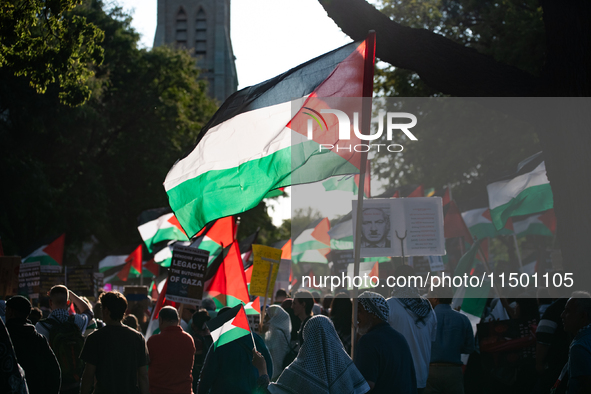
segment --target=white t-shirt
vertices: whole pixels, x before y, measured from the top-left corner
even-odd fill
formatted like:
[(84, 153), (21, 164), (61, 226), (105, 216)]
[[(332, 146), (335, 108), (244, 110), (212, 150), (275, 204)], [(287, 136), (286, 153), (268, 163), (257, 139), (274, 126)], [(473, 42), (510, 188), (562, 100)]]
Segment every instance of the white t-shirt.
[(388, 322), (392, 327), (406, 338), (412, 355), (416, 374), (417, 388), (425, 388), (429, 372), (429, 368), (431, 353), (431, 343), (436, 340), (437, 323), (437, 319), (433, 309), (419, 324), (415, 323), (419, 317), (415, 313), (405, 308), (401, 302), (396, 298), (389, 298), (387, 302), (390, 308), (390, 312)]

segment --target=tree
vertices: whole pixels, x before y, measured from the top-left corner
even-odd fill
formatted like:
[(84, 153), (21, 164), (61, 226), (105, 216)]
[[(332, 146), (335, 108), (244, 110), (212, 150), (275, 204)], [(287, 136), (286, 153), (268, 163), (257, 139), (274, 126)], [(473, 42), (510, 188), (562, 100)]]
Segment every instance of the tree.
[[(344, 32), (356, 40), (365, 38), (368, 30), (374, 29), (377, 34), (376, 56), (390, 65), (415, 72), (433, 91), (448, 95), (471, 97), (541, 97), (564, 96), (585, 97), (591, 94), (591, 44), (590, 35), (591, 3), (581, 0), (566, 3), (553, 0), (540, 0), (546, 42), (543, 63), (536, 66), (540, 72), (522, 69), (454, 41), (428, 29), (406, 27), (392, 20), (363, 0), (319, 0), (330, 16)], [(567, 269), (579, 275), (575, 286), (580, 288), (591, 279), (591, 266), (580, 263), (588, 259), (586, 244), (591, 232), (591, 205), (582, 197), (591, 191), (591, 156), (585, 151), (591, 140), (591, 135), (583, 125), (589, 125), (588, 100), (569, 100), (564, 107), (553, 111), (551, 102), (532, 102), (532, 109), (516, 115), (535, 124), (541, 147), (544, 151), (548, 176), (552, 186), (559, 229), (558, 235)], [(515, 109), (500, 106), (500, 110), (510, 113)], [(507, 44), (498, 47), (502, 50)]]
[(0, 67), (7, 68), (13, 75), (26, 77), (31, 85), (39, 93), (44, 93), (50, 84), (57, 82), (60, 88), (59, 97), (61, 102), (70, 105), (80, 105), (90, 97), (91, 89), (85, 82), (94, 74), (92, 66), (99, 66), (103, 60), (103, 48), (99, 45), (105, 35), (96, 25), (87, 22), (86, 17), (71, 12), (83, 1), (77, 0), (45, 1), (37, 0), (0, 0)]
[[(66, 232), (69, 245), (78, 245), (93, 234), (107, 251), (124, 245), (141, 243), (135, 217), (144, 210), (167, 205), (167, 197), (162, 184), (166, 174), (175, 161), (190, 149), (204, 123), (213, 115), (217, 104), (207, 96), (206, 82), (198, 79), (199, 73), (194, 60), (187, 52), (164, 47), (147, 50), (137, 48), (138, 35), (130, 26), (131, 18), (116, 8), (106, 14), (101, 1), (93, 1), (75, 9), (76, 14), (105, 31), (105, 39), (101, 44), (106, 59), (96, 70), (96, 76), (89, 80), (93, 94), (84, 105), (73, 108), (60, 103), (60, 88), (50, 84), (45, 95), (38, 95), (25, 79), (14, 76), (10, 70), (0, 68), (0, 114), (0, 180), (10, 191), (0, 194), (0, 206), (11, 208), (0, 210), (0, 230), (6, 253), (22, 253), (30, 243), (49, 234)], [(74, 260), (75, 251), (70, 249), (66, 261)]]

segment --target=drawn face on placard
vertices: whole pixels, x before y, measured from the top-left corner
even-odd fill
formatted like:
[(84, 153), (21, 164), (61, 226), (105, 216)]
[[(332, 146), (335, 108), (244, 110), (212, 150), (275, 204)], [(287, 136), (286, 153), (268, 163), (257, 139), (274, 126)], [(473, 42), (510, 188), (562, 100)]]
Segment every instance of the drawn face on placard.
[(387, 238), (390, 230), (390, 223), (388, 215), (380, 208), (368, 208), (363, 210), (362, 235), (363, 247), (374, 248), (380, 248), (389, 247), (390, 242)]

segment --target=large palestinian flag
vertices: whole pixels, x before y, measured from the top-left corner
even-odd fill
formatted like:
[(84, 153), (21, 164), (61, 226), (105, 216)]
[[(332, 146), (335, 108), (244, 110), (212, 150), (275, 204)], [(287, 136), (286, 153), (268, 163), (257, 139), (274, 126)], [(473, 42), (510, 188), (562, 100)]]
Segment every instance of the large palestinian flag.
[(250, 328), (243, 304), (239, 304), (228, 311), (205, 323), (210, 331), (213, 342), (214, 349), (250, 334)]
[(42, 245), (22, 260), (23, 263), (36, 262), (40, 262), (40, 265), (52, 265), (61, 266), (63, 259), (65, 238), (65, 234), (63, 234), (47, 244)]
[[(360, 142), (354, 132), (349, 140), (339, 139), (339, 121), (335, 115), (324, 115), (321, 122), (315, 123), (311, 120), (325, 109), (332, 108), (327, 99), (364, 97), (364, 73), (373, 75), (374, 59), (366, 54), (366, 49), (374, 48), (364, 42), (351, 43), (301, 65), (263, 83), (240, 90), (228, 98), (200, 133), (195, 148), (171, 168), (164, 182), (170, 205), (188, 236), (192, 236), (212, 220), (246, 211), (256, 206), (271, 190), (290, 185), (319, 181), (335, 175), (359, 173), (361, 155), (351, 151), (351, 146)], [(336, 147), (346, 146), (348, 149), (319, 149), (321, 144), (331, 144)], [(307, 125), (313, 128), (312, 139), (308, 139)], [(358, 108), (362, 108), (360, 99)]]
[(488, 185), (487, 188), (489, 199), (489, 204), (492, 221), (496, 228), (500, 230), (504, 227), (509, 217), (525, 215), (536, 213), (548, 210), (553, 208), (553, 196), (549, 181), (546, 174), (545, 163), (542, 156), (542, 151), (518, 164), (517, 172), (503, 179)]

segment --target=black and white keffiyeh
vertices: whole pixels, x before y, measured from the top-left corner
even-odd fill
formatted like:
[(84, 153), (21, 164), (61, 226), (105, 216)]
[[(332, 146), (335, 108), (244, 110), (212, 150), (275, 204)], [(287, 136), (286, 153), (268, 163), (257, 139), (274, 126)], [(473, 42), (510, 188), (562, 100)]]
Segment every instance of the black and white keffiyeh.
[(424, 319), (428, 316), (432, 309), (431, 305), (427, 299), (421, 297), (416, 287), (408, 286), (406, 287), (397, 287), (392, 291), (392, 296), (398, 299), (407, 311), (412, 311), (417, 317), (415, 320), (415, 324), (424, 323)]
[(389, 316), (389, 307), (384, 297), (379, 294), (374, 292), (366, 291), (359, 296), (359, 301), (363, 306), (367, 312), (372, 313), (383, 321), (387, 321)]
[(303, 329), (304, 342), (296, 358), (283, 372), (276, 383), (268, 385), (269, 393), (292, 394), (304, 393), (321, 394), (362, 394), (370, 390), (369, 386), (353, 362), (344, 349), (338, 337), (333, 324), (327, 317), (321, 315), (310, 318)]

